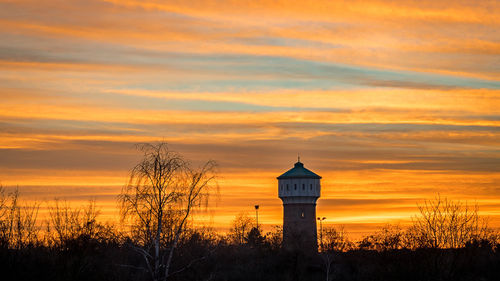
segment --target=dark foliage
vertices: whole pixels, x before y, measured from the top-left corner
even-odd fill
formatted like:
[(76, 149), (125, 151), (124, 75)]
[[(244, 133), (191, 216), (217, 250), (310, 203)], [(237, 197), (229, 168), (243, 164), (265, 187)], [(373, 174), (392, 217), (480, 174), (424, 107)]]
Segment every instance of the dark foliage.
[[(399, 249), (382, 251), (357, 249), (344, 252), (331, 251), (314, 255), (306, 255), (300, 252), (287, 252), (276, 248), (255, 229), (245, 244), (231, 244), (215, 236), (199, 232), (193, 232), (183, 239), (175, 258), (174, 271), (169, 280), (253, 280), (325, 280), (325, 260), (322, 255), (331, 256), (330, 280), (497, 280), (500, 275), (500, 245), (493, 245), (488, 241), (470, 243), (465, 247), (457, 249), (446, 249), (424, 248), (415, 250)], [(143, 262), (133, 249), (130, 241), (123, 239), (119, 241), (115, 239), (95, 239), (82, 235), (59, 246), (32, 245), (16, 249), (4, 247), (0, 248), (0, 264), (3, 280), (149, 280), (149, 276), (140, 268)]]

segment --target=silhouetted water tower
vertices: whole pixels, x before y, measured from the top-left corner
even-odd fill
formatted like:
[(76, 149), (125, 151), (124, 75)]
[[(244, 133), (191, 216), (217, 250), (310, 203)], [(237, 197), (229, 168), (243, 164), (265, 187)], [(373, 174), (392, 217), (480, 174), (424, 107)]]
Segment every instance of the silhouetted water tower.
[(300, 158), (293, 168), (278, 177), (278, 194), (283, 203), (283, 241), (284, 247), (291, 249), (299, 249), (307, 251), (317, 251), (316, 203), (317, 199), (319, 198), (321, 189), (320, 184), (321, 177), (313, 172), (305, 168), (303, 163), (300, 163)]

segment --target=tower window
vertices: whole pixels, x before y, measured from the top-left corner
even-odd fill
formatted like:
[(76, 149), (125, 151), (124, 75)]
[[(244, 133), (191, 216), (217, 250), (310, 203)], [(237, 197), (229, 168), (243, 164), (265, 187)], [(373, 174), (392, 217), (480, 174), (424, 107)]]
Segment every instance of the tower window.
[(310, 186), (310, 190), (314, 189), (313, 188), (311, 183)]
[(294, 189), (297, 190), (297, 184), (294, 184)]
[(281, 185), (280, 188), (280, 190), (283, 190), (283, 185)]
[(287, 192), (289, 189), (289, 185), (287, 183), (286, 188)]
[(305, 212), (302, 210), (300, 214), (300, 216), (301, 218), (305, 218)]

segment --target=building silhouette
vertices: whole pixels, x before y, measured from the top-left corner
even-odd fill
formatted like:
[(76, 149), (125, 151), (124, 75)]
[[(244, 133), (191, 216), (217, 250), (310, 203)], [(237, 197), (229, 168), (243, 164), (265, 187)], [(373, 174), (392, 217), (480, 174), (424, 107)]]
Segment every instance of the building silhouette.
[(290, 249), (294, 249), (306, 251), (317, 251), (316, 203), (317, 199), (319, 198), (321, 189), (320, 184), (321, 177), (313, 172), (305, 168), (303, 163), (301, 163), (299, 158), (298, 162), (294, 164), (294, 167), (278, 177), (278, 195), (283, 203), (283, 247)]

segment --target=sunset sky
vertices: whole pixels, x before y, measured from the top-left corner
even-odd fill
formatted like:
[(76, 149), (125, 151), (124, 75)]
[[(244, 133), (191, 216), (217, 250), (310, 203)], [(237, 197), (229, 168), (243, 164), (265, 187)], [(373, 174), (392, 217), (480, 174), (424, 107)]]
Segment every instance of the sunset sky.
[(116, 196), (127, 181), (128, 172), (142, 157), (133, 144), (141, 142), (167, 141), (170, 147), (195, 163), (212, 159), (218, 161), (220, 190), (204, 223), (225, 231), (237, 213), (246, 210), (253, 215), (253, 204), (260, 204), (259, 220), (265, 225), (282, 224), (282, 206), (277, 194), (277, 176), (291, 168), (299, 153), (305, 166), (323, 177), (317, 211), (327, 225), (343, 225), (350, 233), (366, 233), (385, 223), (407, 223), (416, 212), (416, 204), (438, 195), (477, 205), (493, 226), (500, 227), (500, 1), (191, 1), (112, 0), (0, 1), (0, 183), (9, 190), (18, 186), (23, 199), (44, 201), (59, 198), (78, 204), (94, 197), (103, 210), (103, 219), (112, 219), (116, 214)]

